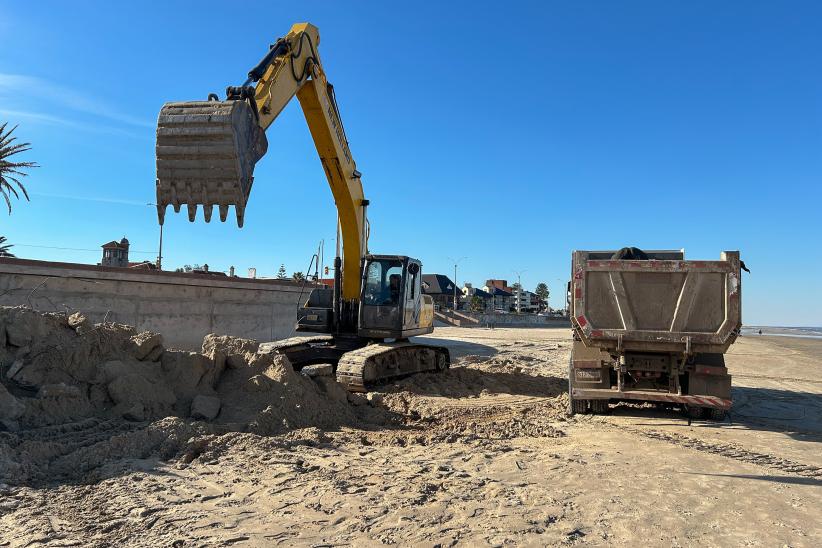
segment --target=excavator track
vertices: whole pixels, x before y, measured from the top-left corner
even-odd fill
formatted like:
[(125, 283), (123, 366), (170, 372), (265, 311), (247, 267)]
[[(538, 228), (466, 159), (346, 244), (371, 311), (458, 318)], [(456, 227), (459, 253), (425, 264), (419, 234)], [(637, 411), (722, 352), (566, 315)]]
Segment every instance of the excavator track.
[(338, 363), (336, 374), (337, 381), (351, 392), (365, 392), (369, 386), (385, 380), (422, 372), (440, 371), (448, 368), (450, 364), (450, 357), (448, 349), (444, 347), (418, 344), (407, 342), (393, 342), (391, 343), (375, 343), (343, 354)]

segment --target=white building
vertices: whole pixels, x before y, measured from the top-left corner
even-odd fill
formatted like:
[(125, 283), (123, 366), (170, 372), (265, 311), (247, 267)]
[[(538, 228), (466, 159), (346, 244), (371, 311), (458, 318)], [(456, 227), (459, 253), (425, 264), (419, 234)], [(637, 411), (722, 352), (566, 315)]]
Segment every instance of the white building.
[(535, 293), (520, 288), (514, 287), (512, 292), (513, 296), (513, 307), (515, 311), (531, 313), (538, 311), (538, 299)]

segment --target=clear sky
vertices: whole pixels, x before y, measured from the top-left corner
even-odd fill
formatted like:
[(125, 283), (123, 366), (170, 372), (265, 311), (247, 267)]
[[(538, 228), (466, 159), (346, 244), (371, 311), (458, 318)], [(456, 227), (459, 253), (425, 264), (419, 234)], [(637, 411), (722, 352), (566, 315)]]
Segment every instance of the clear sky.
[[(716, 259), (722, 250), (739, 249), (752, 272), (743, 282), (745, 324), (822, 326), (820, 183), (822, 176), (822, 6), (819, 2), (610, 1), (594, 2), (143, 2), (0, 2), (0, 119), (19, 125), (17, 135), (34, 146), (24, 157), (42, 164), (27, 180), (32, 203), (16, 203), (12, 216), (0, 215), (0, 230), (21, 257), (93, 263), (99, 261), (101, 243), (128, 236), (135, 260), (156, 257), (158, 228), (154, 209), (143, 204), (154, 200), (154, 128), (160, 105), (169, 100), (198, 100), (242, 81), (270, 44), (298, 21), (312, 21), (321, 31), (320, 52), (330, 81), (334, 83), (350, 143), (370, 201), (371, 251), (420, 257), (426, 272), (453, 274), (452, 258), (461, 260), (457, 279), (480, 285), (489, 277), (516, 280), (518, 270), (527, 289), (544, 280), (552, 290), (552, 306), (560, 307), (572, 249), (685, 248), (687, 258)], [(243, 230), (234, 223), (189, 223), (184, 213), (166, 216), (164, 267), (207, 262), (213, 270), (257, 268), (259, 275), (273, 276), (282, 262), (290, 272), (304, 271), (321, 238), (333, 249), (336, 210), (296, 99), (269, 130), (269, 154), (259, 163)]]

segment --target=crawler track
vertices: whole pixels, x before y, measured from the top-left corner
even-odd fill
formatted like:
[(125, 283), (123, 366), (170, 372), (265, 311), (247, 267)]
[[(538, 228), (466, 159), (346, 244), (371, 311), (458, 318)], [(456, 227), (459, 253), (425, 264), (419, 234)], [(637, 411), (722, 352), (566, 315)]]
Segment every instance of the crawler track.
[(421, 372), (445, 370), (450, 364), (450, 357), (448, 349), (444, 347), (416, 344), (408, 342), (394, 342), (392, 343), (375, 343), (356, 350), (345, 353), (340, 359), (336, 371), (337, 380), (351, 392), (365, 392), (368, 386), (390, 379)]

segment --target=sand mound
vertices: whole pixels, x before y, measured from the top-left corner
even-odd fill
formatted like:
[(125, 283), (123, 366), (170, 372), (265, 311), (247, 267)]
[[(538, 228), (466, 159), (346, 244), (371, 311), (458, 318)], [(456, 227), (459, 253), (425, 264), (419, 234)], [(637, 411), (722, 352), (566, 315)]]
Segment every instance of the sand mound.
[[(23, 307), (0, 307), (0, 482), (13, 483), (53, 479), (68, 476), (89, 478), (88, 472), (111, 460), (177, 451), (193, 435), (237, 431), (268, 435), (309, 427), (330, 428), (355, 421), (345, 390), (330, 377), (309, 378), (295, 372), (285, 357), (259, 353), (256, 341), (215, 335), (205, 337), (202, 353), (164, 349), (161, 335), (111, 323), (91, 325), (82, 315), (42, 314)], [(209, 426), (187, 420), (192, 418), (213, 421)]]

